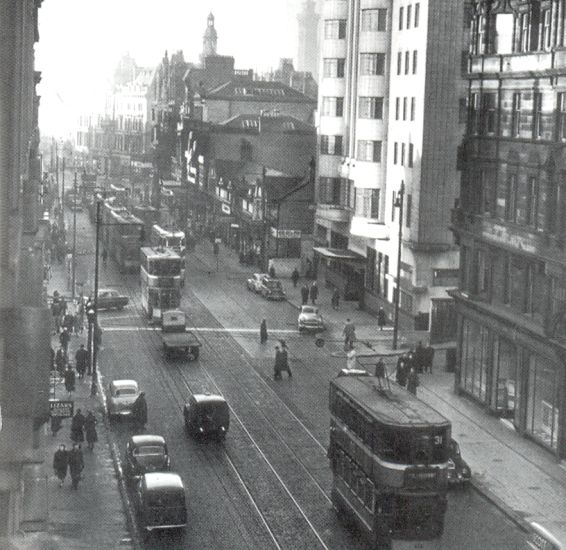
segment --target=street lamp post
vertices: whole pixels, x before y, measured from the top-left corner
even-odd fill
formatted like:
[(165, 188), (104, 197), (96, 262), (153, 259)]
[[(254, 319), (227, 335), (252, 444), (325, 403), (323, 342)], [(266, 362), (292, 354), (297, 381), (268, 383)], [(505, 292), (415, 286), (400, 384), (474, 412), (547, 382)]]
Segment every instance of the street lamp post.
[(269, 236), (268, 207), (267, 194), (266, 169), (264, 165), (262, 172), (262, 184), (261, 188), (262, 192), (262, 205), (263, 227), (263, 254), (262, 263), (264, 272), (267, 273), (269, 266), (269, 254), (268, 250)]
[(98, 346), (100, 342), (100, 337), (98, 325), (98, 309), (97, 305), (99, 280), (99, 263), (100, 229), (101, 201), (97, 199), (96, 208), (96, 216), (95, 220), (96, 234), (95, 238), (94, 287), (93, 306), (91, 315), (89, 317), (89, 337), (91, 341), (91, 370), (92, 374), (91, 395), (96, 395), (97, 391), (97, 356)]
[(395, 294), (394, 309), (394, 317), (393, 338), (392, 349), (397, 350), (398, 338), (399, 316), (400, 296), (401, 257), (402, 245), (403, 218), (404, 196), (405, 188), (404, 183), (402, 181), (393, 206), (399, 208), (398, 242), (397, 259), (397, 272), (396, 277), (397, 285)]
[(76, 211), (77, 189), (77, 173), (75, 169), (74, 176), (74, 187), (73, 210), (73, 233), (72, 272), (72, 300), (75, 300), (76, 271)]

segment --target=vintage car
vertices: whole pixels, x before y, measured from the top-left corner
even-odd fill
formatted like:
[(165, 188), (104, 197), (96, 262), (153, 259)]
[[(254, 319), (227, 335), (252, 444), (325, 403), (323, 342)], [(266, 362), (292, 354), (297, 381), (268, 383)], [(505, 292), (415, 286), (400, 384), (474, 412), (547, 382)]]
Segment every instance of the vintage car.
[(132, 408), (140, 393), (138, 385), (135, 380), (125, 379), (123, 380), (113, 380), (108, 384), (107, 405), (107, 413), (110, 420), (117, 416), (127, 416), (132, 414)]
[(298, 317), (298, 331), (321, 331), (325, 330), (325, 325), (321, 314), (317, 306), (307, 305), (302, 305)]
[(185, 405), (183, 411), (185, 430), (194, 437), (203, 436), (201, 437), (213, 436), (220, 440), (224, 439), (227, 433), (229, 426), (229, 408), (225, 400), (222, 396), (213, 394), (193, 394)]
[(461, 452), (458, 443), (452, 438), (449, 443), (449, 454), (448, 477), (448, 482), (451, 487), (456, 485), (463, 486), (468, 486), (471, 480), (471, 470), (468, 464), (464, 460), (461, 455)]
[(113, 309), (122, 310), (129, 302), (129, 297), (122, 295), (115, 289), (100, 289), (98, 292), (98, 298), (97, 309)]
[(286, 295), (280, 280), (266, 276), (262, 281), (259, 291), (263, 298), (274, 300), (284, 300), (286, 297)]
[(151, 472), (145, 474), (138, 480), (134, 495), (134, 504), (141, 528), (147, 532), (168, 529), (181, 529), (185, 527), (187, 522), (187, 510), (185, 489), (181, 478), (178, 474), (169, 472)]
[(167, 446), (165, 440), (162, 436), (142, 434), (130, 437), (126, 446), (123, 470), (127, 480), (131, 480), (144, 474), (150, 472), (161, 472), (170, 470), (170, 459)]
[(254, 273), (251, 277), (247, 279), (247, 286), (248, 290), (253, 291), (251, 292), (259, 293), (264, 279), (270, 277), (264, 273)]

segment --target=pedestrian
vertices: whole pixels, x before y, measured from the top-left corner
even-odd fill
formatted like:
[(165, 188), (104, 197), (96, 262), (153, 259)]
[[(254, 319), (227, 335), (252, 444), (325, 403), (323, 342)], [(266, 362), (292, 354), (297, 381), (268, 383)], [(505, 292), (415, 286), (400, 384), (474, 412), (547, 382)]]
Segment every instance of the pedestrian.
[(83, 333), (84, 328), (84, 316), (85, 306), (83, 296), (81, 295), (78, 302), (77, 308), (77, 312), (75, 318), (75, 334)]
[(53, 297), (53, 301), (51, 305), (51, 312), (54, 324), (54, 334), (58, 334), (60, 330), (60, 316), (61, 312), (59, 296), (57, 291), (55, 291)]
[(309, 293), (309, 288), (307, 284), (306, 283), (302, 286), (301, 291), (302, 301), (302, 305), (306, 305), (308, 303)]
[(63, 317), (67, 312), (67, 304), (65, 299), (64, 296), (61, 296), (60, 299), (60, 316)]
[(423, 345), (422, 346), (422, 341), (419, 341), (415, 349), (414, 356), (414, 365), (418, 374), (420, 374), (424, 372), (426, 360), (425, 353), (425, 349)]
[(380, 331), (383, 331), (383, 329), (386, 324), (386, 314), (384, 308), (380, 306), (377, 315), (378, 321), (378, 325), (380, 329)]
[(63, 319), (63, 324), (64, 328), (68, 331), (69, 336), (71, 336), (73, 332), (75, 325), (75, 316), (68, 310)]
[(107, 264), (108, 253), (106, 249), (103, 249), (102, 254), (102, 261), (104, 266), (108, 265)]
[(77, 411), (73, 417), (71, 423), (71, 440), (75, 443), (82, 443), (84, 440), (84, 431), (85, 418), (81, 411), (81, 409), (77, 409)]
[(346, 363), (346, 367), (348, 370), (355, 369), (356, 367), (356, 351), (353, 345), (352, 345), (350, 349), (348, 350), (346, 355), (347, 359)]
[(271, 264), (269, 268), (269, 275), (271, 278), (275, 278), (276, 276), (276, 274), (275, 269), (273, 264)]
[(274, 380), (279, 380), (282, 378), (281, 374), (281, 370), (282, 364), (280, 347), (277, 344), (275, 347), (275, 352), (274, 373)]
[(59, 336), (59, 339), (62, 347), (65, 353), (66, 356), (68, 351), (68, 346), (70, 339), (70, 334), (66, 327), (64, 327), (63, 330)]
[(78, 485), (81, 478), (81, 474), (84, 468), (84, 464), (83, 455), (80, 444), (74, 443), (72, 449), (69, 453), (68, 461), (72, 484), (73, 489), (78, 489)]
[(56, 355), (54, 350), (52, 346), (50, 348), (50, 371), (54, 370), (55, 368), (55, 357)]
[(73, 369), (69, 365), (64, 374), (64, 381), (66, 390), (69, 394), (70, 397), (71, 393), (75, 391), (75, 373)]
[(418, 374), (415, 367), (411, 367), (407, 377), (407, 390), (416, 396), (417, 392), (417, 388), (419, 385), (419, 379)]
[(146, 425), (148, 416), (147, 405), (144, 392), (141, 392), (132, 407), (132, 415), (135, 423), (138, 427), (142, 428)]
[(260, 324), (260, 343), (263, 344), (267, 342), (268, 338), (266, 319), (262, 319), (261, 323)]
[(339, 306), (340, 294), (339, 289), (335, 287), (332, 295), (331, 302), (332, 306), (334, 310), (338, 310)]
[(63, 376), (65, 372), (66, 368), (66, 356), (64, 351), (60, 346), (57, 350), (55, 357), (55, 363), (56, 369), (60, 376)]
[(395, 375), (396, 381), (400, 386), (405, 387), (407, 383), (407, 371), (405, 357), (401, 355), (398, 359), (396, 367), (396, 371)]
[(349, 351), (353, 346), (356, 340), (355, 327), (354, 323), (351, 322), (350, 318), (347, 318), (343, 331), (344, 341), (344, 347), (345, 351)]
[(432, 370), (435, 350), (434, 349), (429, 343), (424, 349), (424, 359), (425, 357), (424, 364), (425, 372), (432, 374)]
[(88, 447), (89, 451), (93, 451), (94, 445), (98, 440), (96, 428), (97, 420), (95, 416), (92, 411), (88, 411), (87, 415), (85, 419), (85, 434)]
[(317, 282), (315, 281), (314, 280), (310, 288), (310, 295), (311, 301), (313, 305), (316, 305), (316, 301), (318, 297), (318, 289)]
[(284, 340), (281, 340), (280, 363), (280, 373), (285, 370), (290, 378), (292, 377), (292, 373), (289, 365), (288, 358), (288, 349), (286, 344)]
[(56, 475), (60, 482), (60, 487), (62, 487), (67, 474), (68, 466), (68, 452), (65, 445), (61, 444), (54, 454), (53, 463), (53, 468)]
[(299, 280), (300, 276), (298, 269), (295, 267), (291, 275), (291, 278), (293, 283), (293, 287), (296, 288)]
[(84, 347), (84, 344), (80, 344), (79, 348), (75, 354), (76, 368), (78, 375), (79, 379), (83, 381), (87, 367), (89, 355), (87, 351)]
[(307, 279), (311, 279), (313, 276), (313, 267), (312, 262), (309, 257), (306, 260), (306, 277)]
[(385, 368), (385, 364), (382, 358), (380, 357), (377, 362), (375, 368), (375, 376), (378, 378), (385, 378), (386, 374)]

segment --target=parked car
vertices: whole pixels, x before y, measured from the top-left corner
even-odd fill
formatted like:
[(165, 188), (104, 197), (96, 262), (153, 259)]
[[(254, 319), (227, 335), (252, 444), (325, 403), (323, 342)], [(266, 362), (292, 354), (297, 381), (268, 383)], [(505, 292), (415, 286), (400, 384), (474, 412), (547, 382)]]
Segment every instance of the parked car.
[(451, 487), (457, 485), (462, 486), (467, 486), (471, 480), (471, 470), (469, 466), (462, 457), (458, 443), (452, 438), (449, 443), (449, 454), (448, 477), (448, 482)]
[(187, 510), (185, 489), (181, 478), (178, 474), (169, 472), (151, 472), (143, 475), (138, 481), (134, 496), (134, 504), (141, 528), (147, 532), (166, 529), (181, 529), (185, 527), (187, 522)]
[(298, 317), (298, 331), (321, 331), (325, 330), (325, 325), (321, 314), (318, 307), (309, 305), (302, 305)]
[(170, 470), (170, 459), (166, 442), (162, 436), (145, 434), (130, 437), (126, 446), (123, 471), (127, 480), (131, 480), (144, 474), (150, 472), (161, 472)]
[(251, 292), (259, 293), (264, 279), (270, 277), (264, 273), (254, 273), (251, 277), (247, 279), (247, 286), (248, 290), (253, 291)]
[(229, 426), (229, 408), (224, 398), (220, 395), (208, 394), (193, 394), (185, 405), (183, 411), (185, 428), (188, 434), (194, 437), (199, 436), (205, 437), (211, 435), (220, 440), (224, 439), (227, 433)]
[(97, 309), (114, 309), (121, 310), (129, 303), (129, 299), (126, 295), (121, 295), (116, 289), (100, 289), (98, 293), (98, 298)]
[(267, 277), (263, 278), (260, 289), (260, 293), (263, 297), (267, 299), (278, 300), (284, 300), (286, 296), (281, 281), (278, 279)]
[(128, 380), (113, 380), (109, 383), (107, 399), (107, 411), (109, 419), (111, 419), (115, 416), (127, 416), (132, 414), (132, 408), (134, 403), (138, 397), (140, 392), (137, 382), (134, 380)]

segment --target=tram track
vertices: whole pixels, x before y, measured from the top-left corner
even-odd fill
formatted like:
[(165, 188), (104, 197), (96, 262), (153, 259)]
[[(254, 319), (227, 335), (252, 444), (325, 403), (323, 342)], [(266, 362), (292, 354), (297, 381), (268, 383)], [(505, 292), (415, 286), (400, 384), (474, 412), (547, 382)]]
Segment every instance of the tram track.
[[(239, 482), (256, 514), (268, 533), (273, 544), (277, 548), (289, 547), (298, 548), (297, 541), (305, 538), (303, 526), (296, 525), (296, 519), (286, 525), (284, 530), (277, 534), (270, 524), (281, 522), (281, 515), (275, 512), (280, 499), (266, 504), (264, 495), (261, 503), (252, 492), (255, 488), (249, 486), (249, 480), (245, 480), (246, 472), (242, 471), (242, 465), (236, 464), (237, 453), (232, 457), (228, 448), (222, 447), (224, 456), (220, 457), (215, 452), (211, 453), (207, 446), (198, 447), (199, 453), (205, 458), (204, 462), (210, 466), (209, 470), (218, 478), (218, 469), (211, 466), (216, 463), (222, 467), (221, 471), (228, 469), (232, 471)], [(191, 380), (178, 364), (175, 370), (178, 374), (176, 382), (171, 375), (170, 364), (165, 365), (163, 361), (155, 358), (155, 351), (160, 349), (161, 342), (157, 335), (150, 332), (143, 340), (144, 353), (148, 356), (150, 361), (160, 370), (159, 383), (164, 391), (180, 410), (185, 401), (179, 388), (179, 381), (189, 393), (200, 392), (201, 388), (195, 388), (195, 381)], [(238, 413), (232, 407), (231, 411), (246, 438), (251, 442), (256, 454), (260, 456), (276, 479), (278, 483), (298, 511), (313, 534), (318, 546), (325, 549), (329, 548), (313, 525), (299, 503), (295, 499), (291, 490), (279, 475), (276, 468), (269, 460)], [(211, 373), (200, 365), (209, 386), (211, 383), (221, 394), (222, 392)], [(131, 292), (131, 304), (138, 315), (143, 315), (136, 296)], [(215, 347), (213, 342), (206, 341), (207, 347), (211, 349)], [(304, 548), (313, 548), (312, 541), (308, 541)], [(233, 424), (231, 430), (233, 439), (235, 430)], [(274, 513), (266, 513), (262, 508), (270, 510)], [(273, 492), (272, 488), (264, 493), (269, 494)], [(300, 463), (298, 456), (294, 459)], [(322, 488), (321, 492), (327, 497)]]

